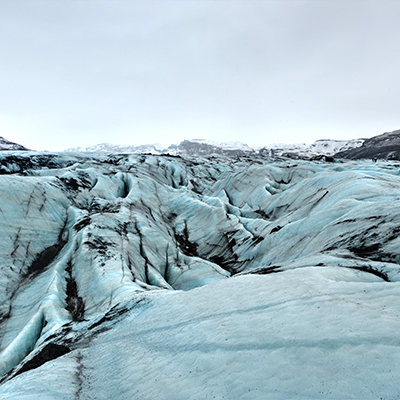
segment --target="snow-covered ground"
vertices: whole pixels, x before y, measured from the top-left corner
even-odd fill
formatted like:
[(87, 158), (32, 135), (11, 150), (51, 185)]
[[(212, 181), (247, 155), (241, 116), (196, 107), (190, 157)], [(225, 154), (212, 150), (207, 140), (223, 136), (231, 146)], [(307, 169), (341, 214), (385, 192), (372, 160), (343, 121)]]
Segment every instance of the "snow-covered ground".
[(246, 157), (178, 158), (174, 156), (24, 153), (1, 153), (0, 158), (0, 256), (0, 367), (3, 377), (0, 386), (0, 399), (76, 399), (330, 398), (398, 398), (400, 305), (400, 165), (393, 162), (345, 162), (277, 161), (261, 156)]

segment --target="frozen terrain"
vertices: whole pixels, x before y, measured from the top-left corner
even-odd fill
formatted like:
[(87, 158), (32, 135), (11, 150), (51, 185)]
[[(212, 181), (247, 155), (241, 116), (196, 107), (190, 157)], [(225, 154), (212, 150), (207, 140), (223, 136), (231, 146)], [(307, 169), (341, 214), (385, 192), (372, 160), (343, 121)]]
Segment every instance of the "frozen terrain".
[(281, 160), (259, 155), (236, 157), (182, 157), (159, 155), (56, 154), (33, 152), (4, 152), (0, 154), (0, 375), (0, 399), (165, 399), (246, 398), (250, 399), (325, 398), (399, 398), (400, 359), (400, 164), (393, 162), (333, 162)]

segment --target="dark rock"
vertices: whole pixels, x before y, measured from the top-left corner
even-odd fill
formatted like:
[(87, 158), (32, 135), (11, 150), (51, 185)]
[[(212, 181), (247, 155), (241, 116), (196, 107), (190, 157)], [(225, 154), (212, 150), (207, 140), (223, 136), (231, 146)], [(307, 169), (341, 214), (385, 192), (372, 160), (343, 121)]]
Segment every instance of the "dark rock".
[(383, 134), (367, 139), (363, 142), (362, 146), (354, 149), (341, 152), (335, 154), (335, 158), (356, 159), (370, 159), (374, 161), (378, 159), (400, 160), (400, 129), (392, 132), (387, 132)]
[(28, 149), (23, 146), (13, 142), (7, 140), (2, 137), (0, 137), (0, 151), (26, 151), (30, 150)]

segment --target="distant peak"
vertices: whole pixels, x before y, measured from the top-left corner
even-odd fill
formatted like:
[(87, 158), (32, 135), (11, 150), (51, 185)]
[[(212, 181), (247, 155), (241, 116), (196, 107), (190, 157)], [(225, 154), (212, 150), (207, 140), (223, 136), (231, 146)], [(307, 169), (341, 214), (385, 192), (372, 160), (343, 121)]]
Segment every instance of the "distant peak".
[(0, 151), (25, 151), (30, 150), (23, 146), (16, 143), (10, 141), (2, 137), (0, 137)]
[(165, 154), (187, 156), (202, 156), (221, 155), (237, 157), (248, 155), (261, 154), (269, 156), (285, 156), (305, 158), (310, 158), (319, 155), (332, 155), (338, 152), (354, 148), (362, 145), (364, 139), (342, 140), (321, 139), (311, 144), (307, 143), (287, 144), (271, 144), (261, 148), (257, 148), (251, 147), (245, 143), (238, 141), (219, 142), (205, 139), (196, 138), (183, 140), (178, 144), (172, 144), (167, 147), (158, 144), (136, 145), (127, 146), (104, 143), (88, 147), (79, 147), (65, 150), (71, 152), (91, 152), (122, 153), (141, 154), (145, 153), (158, 154)]

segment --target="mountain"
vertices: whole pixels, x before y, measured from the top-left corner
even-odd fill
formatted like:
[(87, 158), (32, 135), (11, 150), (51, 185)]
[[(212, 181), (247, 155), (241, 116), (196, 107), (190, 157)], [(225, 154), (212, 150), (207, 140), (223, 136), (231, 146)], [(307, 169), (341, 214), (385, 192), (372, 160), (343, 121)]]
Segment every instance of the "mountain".
[(0, 137), (0, 151), (27, 151), (28, 149), (23, 146), (13, 142), (7, 140), (2, 137)]
[(72, 153), (0, 153), (0, 399), (167, 399), (398, 398), (400, 309), (400, 176), (394, 163), (344, 160), (340, 163), (270, 158), (255, 154), (250, 157), (149, 155)]
[(119, 153), (140, 154), (146, 153), (155, 154), (165, 154), (185, 156), (201, 156), (222, 155), (230, 157), (236, 157), (260, 154), (268, 156), (299, 158), (309, 158), (321, 155), (326, 155), (330, 156), (341, 151), (355, 148), (362, 145), (364, 139), (342, 140), (330, 140), (328, 139), (318, 140), (312, 144), (303, 143), (295, 144), (273, 144), (260, 148), (253, 148), (242, 142), (218, 142), (200, 139), (193, 139), (191, 140), (185, 140), (178, 144), (173, 144), (165, 148), (158, 144), (153, 144), (137, 146), (130, 146), (114, 145), (105, 143), (93, 146), (71, 148), (64, 151), (69, 152)]
[(92, 146), (70, 148), (63, 151), (68, 152), (79, 153), (83, 152), (102, 153), (118, 153), (141, 154), (148, 153), (155, 154), (159, 154), (163, 153), (163, 149), (162, 145), (158, 144), (138, 145), (116, 145), (108, 143), (103, 143)]
[(240, 142), (227, 142), (223, 143), (210, 141), (201, 139), (193, 139), (191, 140), (185, 140), (178, 144), (173, 144), (167, 147), (164, 147), (159, 144), (137, 145), (128, 146), (105, 143), (93, 146), (71, 148), (64, 151), (69, 152), (82, 152), (105, 153), (147, 154), (165, 154), (186, 156), (197, 155), (206, 156), (220, 154), (218, 155), (237, 156), (248, 154), (255, 154), (256, 151), (245, 144)]
[(391, 159), (400, 160), (400, 130), (397, 130), (385, 133), (365, 140), (361, 146), (357, 148), (338, 152), (335, 156), (340, 158), (355, 159)]
[(260, 150), (260, 154), (271, 156), (299, 158), (305, 159), (323, 155), (328, 156), (332, 156), (340, 151), (343, 151), (361, 146), (365, 139), (340, 140), (324, 139), (320, 139), (311, 144), (306, 143), (290, 144), (274, 144), (264, 147)]
[(170, 145), (166, 150), (165, 148), (164, 153), (185, 156), (199, 156), (222, 155), (233, 157), (256, 154), (256, 150), (241, 142), (217, 142), (199, 139), (195, 139), (191, 140), (184, 140), (178, 145)]

